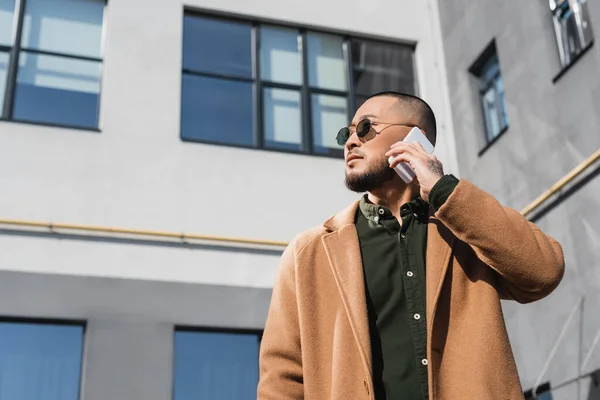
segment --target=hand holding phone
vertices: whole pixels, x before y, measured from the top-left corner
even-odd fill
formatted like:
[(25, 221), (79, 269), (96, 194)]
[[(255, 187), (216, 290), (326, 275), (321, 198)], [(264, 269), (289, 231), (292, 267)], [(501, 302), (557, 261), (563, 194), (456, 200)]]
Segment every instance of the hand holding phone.
[[(431, 143), (423, 133), (418, 127), (414, 127), (409, 133), (403, 141), (409, 143), (417, 142), (421, 144), (425, 150), (429, 153), (433, 153), (435, 147)], [(408, 184), (413, 181), (416, 175), (414, 171), (407, 162), (400, 162), (394, 169), (396, 172), (406, 184)], [(387, 161), (391, 164), (395, 158), (392, 155)]]

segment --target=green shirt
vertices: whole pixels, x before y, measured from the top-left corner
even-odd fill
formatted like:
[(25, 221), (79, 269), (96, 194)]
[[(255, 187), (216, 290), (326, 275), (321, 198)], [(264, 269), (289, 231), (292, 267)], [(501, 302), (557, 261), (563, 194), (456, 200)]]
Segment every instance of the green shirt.
[[(428, 399), (427, 358), (426, 349), (425, 262), (429, 205), (419, 198), (403, 205), (400, 211), (402, 226), (387, 208), (369, 203), (366, 196), (361, 200), (355, 221), (359, 239), (363, 264), (372, 355), (374, 395), (377, 400), (385, 399), (389, 400), (402, 399), (409, 400)], [(445, 202), (458, 182), (455, 177), (448, 175), (439, 180), (430, 193), (431, 206), (437, 209)]]

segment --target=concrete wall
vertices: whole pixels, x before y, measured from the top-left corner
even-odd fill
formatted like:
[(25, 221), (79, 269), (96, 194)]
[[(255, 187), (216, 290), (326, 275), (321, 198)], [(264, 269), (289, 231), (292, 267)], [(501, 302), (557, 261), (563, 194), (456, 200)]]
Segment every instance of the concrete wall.
[[(450, 171), (457, 171), (443, 64), (443, 55), (435, 2), (381, 2), (377, 8), (360, 1), (302, 2), (191, 1), (187, 2), (126, 0), (107, 5), (100, 118), (101, 133), (0, 122), (0, 183), (3, 193), (0, 217), (187, 232), (288, 241), (299, 231), (318, 224), (356, 198), (343, 187), (343, 160), (181, 142), (179, 135), (183, 6), (342, 32), (417, 43), (416, 60), (420, 93), (438, 113), (441, 128), (438, 154)], [(102, 273), (102, 259), (93, 264), (72, 261), (59, 267), (43, 261), (24, 260), (0, 266), (7, 269), (36, 269), (51, 272), (58, 268), (70, 273), (75, 269), (82, 273)], [(184, 280), (198, 262), (199, 256), (187, 254), (164, 279)], [(126, 272), (136, 264), (129, 262), (117, 271), (106, 265), (104, 271), (107, 276), (126, 275), (153, 279), (142, 271)], [(247, 258), (248, 266), (264, 268), (264, 259)], [(84, 249), (70, 248), (67, 252), (86, 254)], [(267, 277), (273, 279), (274, 264), (272, 260)], [(128, 257), (134, 259), (147, 253), (137, 253)], [(120, 253), (114, 259), (125, 260)]]
[[(597, 133), (600, 122), (600, 51), (594, 46), (554, 84), (553, 79), (561, 70), (555, 36), (547, 1), (439, 0), (450, 95), (461, 174), (498, 198), (502, 203), (520, 210), (600, 147), (600, 137)], [(580, 296), (586, 295), (583, 326), (583, 344), (579, 345), (579, 315), (575, 318), (544, 381), (549, 380), (554, 386), (576, 375), (580, 355), (589, 349), (594, 335), (600, 327), (600, 263), (598, 259), (600, 248), (600, 216), (597, 211), (599, 206), (600, 183), (594, 173), (579, 185), (569, 187), (569, 192), (535, 218), (539, 226), (559, 240), (564, 246), (567, 268), (563, 284), (548, 299), (526, 306), (505, 303), (506, 317), (524, 388), (530, 388), (537, 377), (570, 311)], [(467, 70), (492, 40), (496, 40), (496, 46), (505, 87), (509, 129), (485, 153), (477, 155), (486, 143), (476, 80)], [(600, 3), (589, 1), (593, 29), (600, 33)], [(576, 384), (555, 392), (555, 399), (577, 399)], [(588, 370), (600, 369), (600, 350), (596, 350)]]

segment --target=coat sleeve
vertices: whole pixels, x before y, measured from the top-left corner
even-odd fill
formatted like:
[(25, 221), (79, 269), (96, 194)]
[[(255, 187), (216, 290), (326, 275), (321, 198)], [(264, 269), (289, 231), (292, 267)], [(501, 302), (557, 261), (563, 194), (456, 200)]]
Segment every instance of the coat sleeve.
[(298, 310), (296, 298), (295, 273), (295, 257), (294, 244), (292, 244), (283, 252), (273, 290), (270, 306), (261, 344), (259, 361), (260, 375), (257, 391), (257, 400), (280, 400), (303, 399), (303, 377)]
[(479, 259), (497, 272), (498, 281), (497, 289), (501, 297), (524, 303), (536, 301), (548, 295), (558, 286), (564, 274), (564, 258), (562, 248), (560, 244), (522, 216), (518, 211), (501, 206), (497, 200), (467, 181), (461, 180), (447, 200), (436, 213), (436, 217), (459, 239), (471, 247)]

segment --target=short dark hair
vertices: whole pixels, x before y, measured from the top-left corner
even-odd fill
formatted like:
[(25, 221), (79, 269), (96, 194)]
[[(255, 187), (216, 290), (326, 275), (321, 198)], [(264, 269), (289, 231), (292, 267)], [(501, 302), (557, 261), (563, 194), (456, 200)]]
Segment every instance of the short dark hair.
[(431, 107), (422, 99), (416, 96), (409, 94), (392, 91), (382, 91), (384, 92), (375, 93), (366, 100), (377, 97), (392, 97), (398, 100), (403, 106), (408, 107), (411, 111), (415, 111), (420, 117), (422, 126), (418, 127), (424, 130), (428, 138), (435, 144), (436, 138), (436, 120), (435, 115)]

